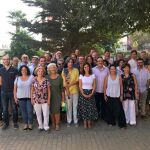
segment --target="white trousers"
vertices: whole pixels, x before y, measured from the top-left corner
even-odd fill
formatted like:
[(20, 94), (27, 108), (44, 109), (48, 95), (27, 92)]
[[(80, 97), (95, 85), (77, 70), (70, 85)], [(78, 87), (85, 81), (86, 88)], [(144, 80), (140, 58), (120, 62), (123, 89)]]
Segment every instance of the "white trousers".
[(135, 125), (136, 123), (136, 112), (135, 107), (136, 103), (135, 105), (135, 100), (127, 100), (123, 101), (123, 106), (125, 114), (126, 119), (126, 123), (128, 124)]
[(67, 109), (67, 123), (69, 123), (69, 125), (72, 121), (72, 111), (73, 113), (73, 119), (75, 124), (77, 124), (78, 123), (77, 112), (78, 98), (79, 94), (77, 93), (75, 94), (70, 94), (70, 98), (69, 100), (67, 96), (66, 95)]
[[(36, 104), (35, 102), (34, 107), (36, 113), (37, 119), (39, 125), (39, 129), (41, 129), (48, 130), (49, 128), (49, 124), (48, 126), (49, 122), (49, 107), (47, 103), (41, 104)], [(42, 117), (42, 112), (43, 114), (44, 123), (43, 124)]]

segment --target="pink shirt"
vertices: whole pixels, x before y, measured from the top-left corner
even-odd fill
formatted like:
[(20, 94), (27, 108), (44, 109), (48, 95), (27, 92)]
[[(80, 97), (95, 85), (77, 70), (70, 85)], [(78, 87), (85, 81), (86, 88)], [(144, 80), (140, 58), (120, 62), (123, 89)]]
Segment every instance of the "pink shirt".
[(98, 66), (97, 66), (92, 69), (94, 76), (95, 74), (96, 80), (96, 92), (100, 93), (104, 93), (104, 82), (105, 78), (109, 73), (109, 69), (107, 67), (103, 67), (101, 70)]

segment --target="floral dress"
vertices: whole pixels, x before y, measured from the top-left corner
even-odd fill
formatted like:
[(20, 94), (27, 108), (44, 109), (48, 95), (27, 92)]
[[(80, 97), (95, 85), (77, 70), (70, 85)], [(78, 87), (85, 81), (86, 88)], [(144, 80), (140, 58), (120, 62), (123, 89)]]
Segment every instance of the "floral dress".
[(49, 80), (45, 78), (43, 82), (41, 84), (38, 82), (36, 77), (35, 77), (32, 83), (33, 89), (34, 87), (33, 94), (33, 101), (38, 104), (42, 104), (47, 103), (48, 99), (48, 88), (50, 85), (49, 81), (47, 81)]

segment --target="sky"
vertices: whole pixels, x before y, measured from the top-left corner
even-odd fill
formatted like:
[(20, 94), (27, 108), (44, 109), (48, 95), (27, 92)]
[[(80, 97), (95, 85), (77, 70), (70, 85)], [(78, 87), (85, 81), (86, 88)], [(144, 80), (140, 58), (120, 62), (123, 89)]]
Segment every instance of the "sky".
[(15, 31), (15, 28), (11, 26), (8, 22), (9, 19), (6, 17), (9, 15), (9, 11), (17, 10), (21, 10), (23, 12), (27, 15), (27, 19), (32, 19), (34, 17), (38, 10), (38, 8), (32, 7), (27, 6), (27, 5), (20, 0), (1, 0), (0, 7), (0, 21), (1, 19), (0, 24), (0, 47), (1, 49), (2, 45), (7, 45), (8, 47), (11, 41), (11, 37), (8, 32), (12, 32)]

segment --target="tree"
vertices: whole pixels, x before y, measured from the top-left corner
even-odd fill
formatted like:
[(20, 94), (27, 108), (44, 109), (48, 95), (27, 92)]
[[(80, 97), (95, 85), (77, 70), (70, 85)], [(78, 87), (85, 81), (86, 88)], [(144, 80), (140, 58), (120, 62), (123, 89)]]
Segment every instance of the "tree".
[(25, 22), (26, 18), (26, 14), (19, 10), (15, 11), (11, 11), (9, 12), (9, 16), (6, 16), (10, 19), (9, 23), (14, 26), (16, 27), (16, 33), (20, 31), (21, 23), (24, 19)]
[(130, 38), (132, 42), (131, 45), (132, 43), (132, 47), (134, 47), (140, 50), (145, 49), (144, 46), (144, 44), (149, 43), (150, 43), (150, 33), (145, 33), (141, 31), (139, 32), (135, 32), (134, 34), (130, 35)]
[(34, 55), (35, 55), (39, 54), (36, 52), (38, 51), (32, 48), (33, 46), (31, 45), (35, 42), (34, 40), (29, 34), (27, 31), (24, 31), (22, 30), (18, 32), (12, 36), (12, 39), (10, 47), (11, 49), (8, 53), (11, 58), (15, 56), (16, 56), (20, 58), (21, 58), (22, 53), (23, 54), (27, 54), (30, 58)]
[(30, 6), (34, 6), (39, 7), (43, 10), (39, 13), (32, 22), (28, 21), (24, 21), (23, 26), (28, 28), (30, 32), (38, 33), (42, 33), (43, 37), (42, 45), (41, 46), (45, 48), (57, 49), (59, 48), (65, 50), (69, 50), (81, 47), (88, 45), (100, 44), (104, 46), (109, 44), (111, 48), (119, 37), (125, 36), (124, 33), (129, 34), (134, 32), (137, 30), (149, 30), (150, 18), (150, 5), (149, 0), (89, 0), (22, 0)]

